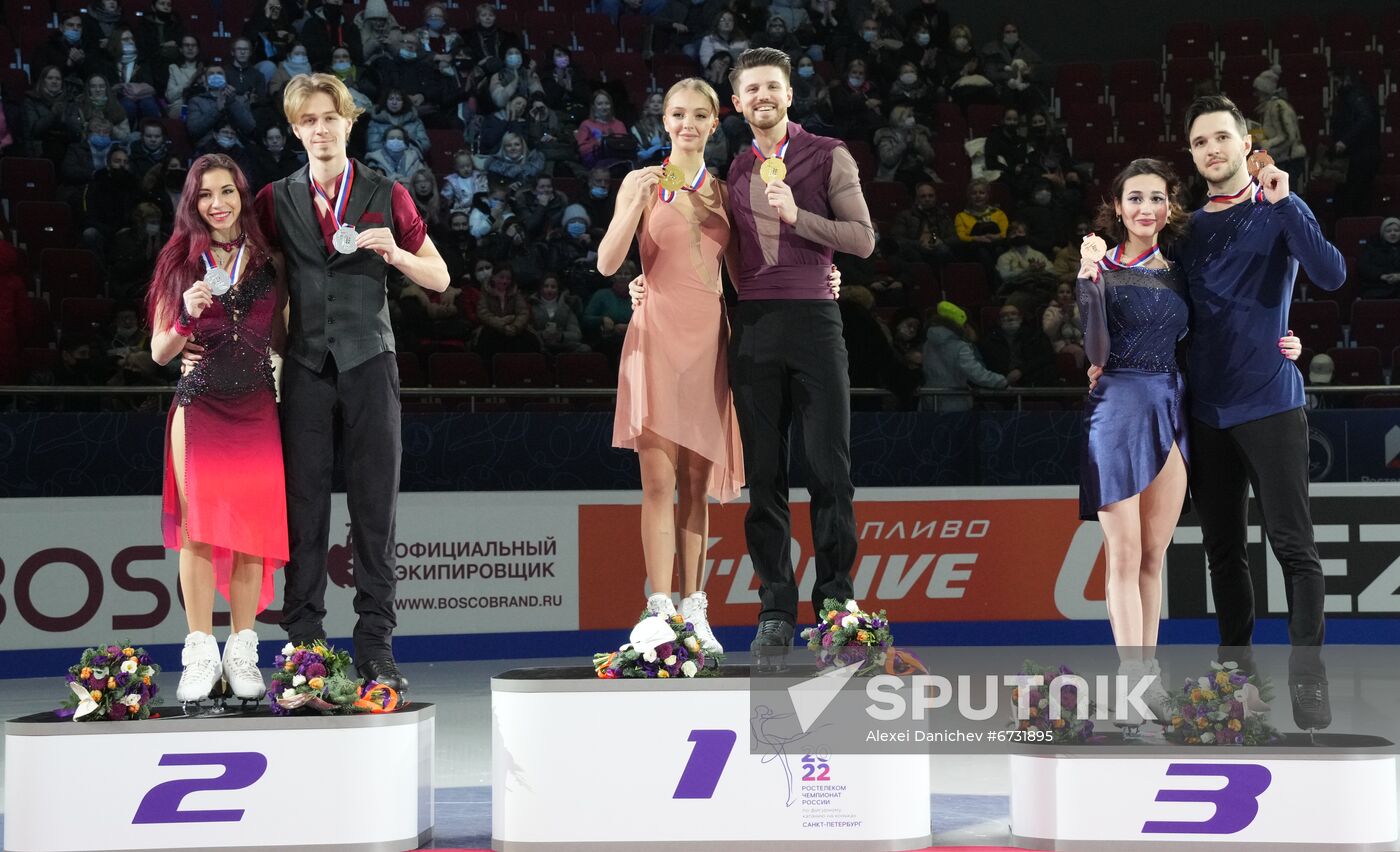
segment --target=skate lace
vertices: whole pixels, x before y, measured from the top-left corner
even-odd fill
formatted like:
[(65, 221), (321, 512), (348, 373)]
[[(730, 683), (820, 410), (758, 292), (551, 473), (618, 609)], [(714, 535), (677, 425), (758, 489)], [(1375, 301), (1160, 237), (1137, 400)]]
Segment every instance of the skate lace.
[(248, 643), (237, 639), (233, 652), (229, 654), (225, 667), (233, 673), (243, 676), (255, 677), (259, 675), (258, 666), (253, 658), (255, 653), (252, 643)]
[(210, 676), (216, 676), (221, 672), (221, 668), (218, 661), (202, 656), (192, 661), (184, 662), (184, 671), (181, 678), (189, 678), (201, 680)]

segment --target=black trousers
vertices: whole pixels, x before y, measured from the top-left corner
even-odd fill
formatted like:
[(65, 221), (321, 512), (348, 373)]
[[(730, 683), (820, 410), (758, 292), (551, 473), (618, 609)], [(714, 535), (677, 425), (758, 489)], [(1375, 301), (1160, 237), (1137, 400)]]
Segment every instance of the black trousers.
[(341, 419), (342, 450), (353, 546), (354, 607), (358, 617), (353, 636), (356, 660), (379, 659), (391, 654), (391, 636), (395, 625), (395, 522), (401, 455), (399, 380), (394, 352), (381, 354), (342, 373), (329, 355), (324, 369), (318, 373), (289, 358), (283, 366), (281, 416), (291, 560), (285, 568), (283, 626), (293, 643), (326, 636), (324, 625), (328, 543), (337, 416)]
[(1197, 420), (1192, 420), (1190, 480), (1192, 496), (1200, 518), (1223, 654), (1239, 656), (1251, 643), (1255, 620), (1254, 590), (1248, 564), (1247, 545), (1249, 488), (1252, 484), (1262, 517), (1265, 537), (1282, 566), (1289, 612), (1290, 677), (1308, 679), (1325, 679), (1320, 653), (1325, 631), (1324, 608), (1325, 583), (1314, 541), (1308, 494), (1309, 443), (1307, 420), (1302, 407), (1226, 429), (1216, 429)]
[(761, 620), (780, 620), (796, 625), (799, 592), (792, 565), (789, 496), (789, 435), (794, 416), (799, 421), (805, 446), (816, 575), (812, 594), (814, 615), (826, 597), (846, 600), (853, 596), (850, 576), (857, 548), (850, 466), (850, 412), (847, 358), (839, 309), (834, 301), (741, 301), (735, 314), (729, 357), (731, 383), (743, 445), (750, 503), (745, 522), (748, 549), (760, 582)]

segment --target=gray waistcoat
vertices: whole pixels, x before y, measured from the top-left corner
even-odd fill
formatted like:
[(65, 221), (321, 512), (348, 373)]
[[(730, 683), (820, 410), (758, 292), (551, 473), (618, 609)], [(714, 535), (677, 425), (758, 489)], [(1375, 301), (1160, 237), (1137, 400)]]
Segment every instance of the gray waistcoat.
[[(329, 351), (341, 371), (352, 369), (380, 353), (394, 351), (395, 346), (389, 318), (386, 291), (387, 264), (372, 250), (362, 249), (348, 256), (327, 250), (313, 200), (308, 166), (273, 184), (279, 240), (286, 259), (290, 312), (288, 354), (310, 369), (320, 372)], [(364, 165), (354, 161), (355, 170), (344, 219), (359, 230), (380, 226), (393, 228), (392, 184)], [(379, 222), (364, 222), (365, 214), (378, 214)]]

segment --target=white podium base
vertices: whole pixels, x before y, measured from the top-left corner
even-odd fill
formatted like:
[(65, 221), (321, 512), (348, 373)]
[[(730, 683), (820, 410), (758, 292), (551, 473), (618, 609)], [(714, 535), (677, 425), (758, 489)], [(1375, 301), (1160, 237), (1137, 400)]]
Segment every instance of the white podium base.
[(1146, 850), (1175, 849), (1306, 850), (1310, 852), (1389, 852), (1400, 847), (1400, 822), (1397, 818), (1396, 748), (1385, 739), (1352, 735), (1318, 736), (1321, 747), (1302, 747), (1307, 738), (1295, 734), (1297, 744), (1263, 748), (1209, 749), (1175, 746), (1088, 746), (1011, 756), (1011, 842), (1023, 848), (1065, 850)]
[(749, 747), (757, 723), (751, 706), (747, 672), (736, 666), (730, 676), (660, 682), (640, 679), (599, 680), (590, 669), (517, 669), (492, 678), (492, 848), (505, 852), (548, 850), (613, 850), (628, 847), (810, 852), (814, 849), (840, 848), (845, 852), (923, 849), (931, 844), (929, 762), (928, 755), (834, 755), (825, 753), (819, 737), (797, 731), (787, 740), (753, 753)]
[(138, 722), (71, 722), (46, 713), (6, 722), (5, 847), (9, 852), (76, 852), (95, 849), (151, 850), (346, 850), (350, 852), (398, 852), (417, 848), (432, 840), (435, 705), (415, 704), (402, 711), (382, 715), (274, 717), (264, 709), (254, 714), (187, 718), (171, 707), (158, 710), (172, 716)]

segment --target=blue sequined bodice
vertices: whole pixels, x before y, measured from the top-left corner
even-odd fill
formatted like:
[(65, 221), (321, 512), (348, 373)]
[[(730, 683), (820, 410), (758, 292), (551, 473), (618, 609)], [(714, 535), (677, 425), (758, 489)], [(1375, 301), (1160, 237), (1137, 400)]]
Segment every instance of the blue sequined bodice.
[(1174, 266), (1168, 269), (1135, 268), (1104, 271), (1101, 276), (1110, 346), (1106, 369), (1132, 369), (1156, 372), (1177, 371), (1176, 344), (1186, 333), (1189, 311), (1184, 296), (1184, 281)]

